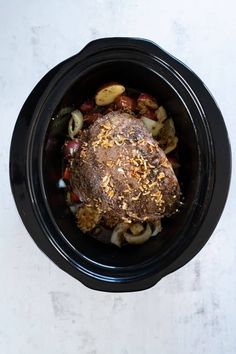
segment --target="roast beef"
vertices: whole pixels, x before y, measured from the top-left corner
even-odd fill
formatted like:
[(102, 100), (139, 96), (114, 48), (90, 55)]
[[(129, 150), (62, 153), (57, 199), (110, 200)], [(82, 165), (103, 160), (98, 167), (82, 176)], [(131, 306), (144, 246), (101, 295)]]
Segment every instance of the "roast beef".
[(129, 114), (117, 111), (109, 113), (97, 119), (93, 125), (83, 132), (81, 146), (75, 156), (72, 166), (71, 186), (75, 193), (79, 195), (84, 204), (96, 209), (107, 225), (112, 226), (119, 222), (147, 221), (151, 222), (170, 215), (176, 211), (180, 197), (180, 190), (178, 182), (172, 167), (163, 151), (148, 131), (141, 120)]

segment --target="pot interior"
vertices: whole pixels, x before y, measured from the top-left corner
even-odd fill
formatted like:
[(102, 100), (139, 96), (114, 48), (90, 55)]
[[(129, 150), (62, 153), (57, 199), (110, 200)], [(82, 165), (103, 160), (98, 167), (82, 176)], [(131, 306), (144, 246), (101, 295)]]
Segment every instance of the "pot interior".
[(162, 222), (163, 228), (161, 233), (144, 244), (139, 246), (126, 246), (120, 249), (110, 244), (104, 244), (84, 234), (77, 228), (75, 219), (67, 206), (65, 199), (65, 189), (61, 188), (59, 182), (62, 176), (62, 148), (67, 132), (67, 121), (59, 124), (54, 120), (50, 121), (45, 138), (43, 158), (43, 183), (46, 195), (46, 199), (53, 218), (59, 229), (61, 234), (76, 252), (95, 263), (111, 267), (121, 267), (134, 266), (155, 259), (161, 261), (171, 249), (179, 250), (190, 240), (186, 240), (187, 235), (183, 232), (183, 228), (189, 220), (193, 203), (198, 188), (199, 154), (196, 134), (193, 122), (185, 103), (177, 92), (173, 84), (168, 83), (162, 76), (162, 72), (156, 72), (139, 63), (118, 60), (96, 65), (87, 71), (84, 75), (80, 73), (78, 80), (70, 86), (68, 90), (63, 93), (63, 97), (59, 102), (55, 102), (54, 117), (61, 107), (75, 105), (76, 109), (86, 99), (94, 95), (98, 87), (109, 81), (117, 81), (130, 88), (149, 93), (157, 98), (159, 104), (163, 105), (174, 120), (176, 128), (176, 134), (179, 139), (179, 157), (181, 166), (178, 178), (180, 183), (183, 196), (183, 205), (178, 213), (170, 218), (164, 218)]

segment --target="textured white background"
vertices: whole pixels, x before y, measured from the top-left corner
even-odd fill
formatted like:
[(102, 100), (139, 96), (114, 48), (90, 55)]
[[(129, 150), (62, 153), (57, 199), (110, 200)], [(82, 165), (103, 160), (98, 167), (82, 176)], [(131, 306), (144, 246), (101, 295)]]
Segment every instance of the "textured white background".
[(211, 239), (200, 253), (186, 266), (162, 280), (158, 285), (144, 292), (127, 294), (111, 294), (96, 292), (88, 289), (56, 267), (35, 245), (22, 224), (15, 207), (9, 186), (8, 171), (9, 145), (13, 128), (19, 111), (26, 98), (39, 79), (51, 68), (61, 61), (77, 52), (92, 39), (108, 36), (139, 36), (151, 39), (191, 67), (204, 81), (215, 97), (221, 109), (229, 131), (233, 151), (235, 151), (236, 131), (236, 72), (235, 68), (236, 62), (236, 8), (234, 0), (163, 1), (102, 0), (92, 1), (26, 1), (0, 0), (0, 181), (0, 354), (7, 354), (109, 354), (200, 354), (204, 353), (223, 354), (236, 354), (236, 207), (235, 200), (236, 194), (235, 175), (232, 180), (230, 195), (223, 215)]

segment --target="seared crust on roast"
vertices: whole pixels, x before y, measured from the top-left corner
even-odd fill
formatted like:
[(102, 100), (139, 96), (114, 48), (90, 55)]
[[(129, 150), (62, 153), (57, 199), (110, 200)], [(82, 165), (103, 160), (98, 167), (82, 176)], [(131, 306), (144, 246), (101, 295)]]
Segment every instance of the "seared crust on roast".
[(115, 111), (99, 118), (82, 135), (82, 144), (73, 161), (71, 183), (74, 192), (80, 195), (81, 200), (85, 205), (95, 208), (102, 215), (107, 225), (113, 226), (119, 222), (148, 221), (155, 221), (164, 216), (168, 216), (175, 212), (179, 202), (180, 194), (179, 184), (171, 166), (163, 151), (147, 130), (142, 121), (126, 113)]

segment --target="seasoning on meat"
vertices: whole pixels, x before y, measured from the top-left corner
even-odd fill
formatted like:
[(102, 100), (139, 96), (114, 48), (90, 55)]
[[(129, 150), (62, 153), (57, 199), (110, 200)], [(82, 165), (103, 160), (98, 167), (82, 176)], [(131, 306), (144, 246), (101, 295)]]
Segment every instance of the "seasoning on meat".
[(145, 127), (143, 122), (130, 114), (117, 111), (98, 118), (82, 137), (81, 148), (76, 152), (71, 169), (71, 184), (75, 193), (79, 193), (82, 202), (86, 205), (90, 205), (101, 214), (107, 225), (112, 225), (121, 222), (130, 223), (136, 221), (142, 222), (147, 221), (154, 222), (164, 216), (168, 216), (175, 212), (179, 202), (180, 194), (179, 184), (171, 166), (163, 151)]

